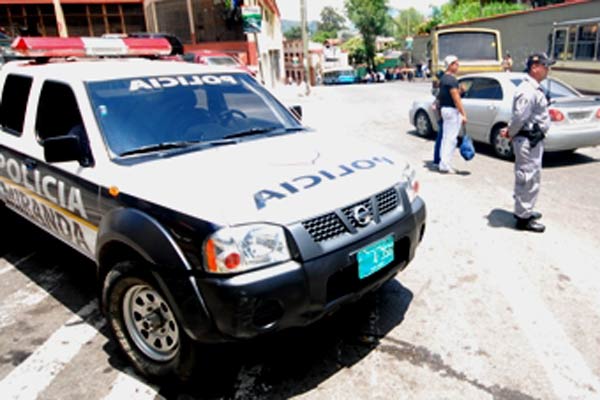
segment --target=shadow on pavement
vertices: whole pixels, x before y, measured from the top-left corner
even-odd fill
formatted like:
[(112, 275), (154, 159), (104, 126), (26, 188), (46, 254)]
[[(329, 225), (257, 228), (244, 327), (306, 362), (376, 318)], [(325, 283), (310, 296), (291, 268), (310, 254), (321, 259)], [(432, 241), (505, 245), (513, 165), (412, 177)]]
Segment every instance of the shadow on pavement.
[[(240, 398), (286, 398), (309, 391), (342, 369), (357, 363), (379, 345), (379, 340), (402, 322), (413, 297), (411, 291), (393, 279), (357, 302), (342, 308), (337, 312), (310, 326), (286, 331), (239, 343), (216, 345), (199, 345), (201, 362), (190, 383), (183, 385), (174, 382), (160, 387), (160, 394), (169, 399)], [(75, 314), (98, 295), (94, 263), (74, 250), (10, 212), (1, 215), (4, 229), (12, 234), (0, 243), (0, 256)], [(111, 337), (106, 323), (99, 330), (100, 334), (111, 339), (102, 346), (111, 367), (147, 384), (153, 384), (133, 373), (128, 362)], [(97, 309), (92, 315), (84, 318), (89, 323), (101, 317)], [(49, 280), (48, 273), (55, 277)]]
[(504, 228), (515, 229), (515, 219), (513, 213), (506, 210), (500, 209), (493, 209), (486, 217), (488, 220), (488, 225), (495, 228)]
[(194, 376), (193, 381), (185, 386), (163, 386), (159, 392), (165, 398), (193, 399), (218, 398), (289, 398), (310, 391), (342, 369), (353, 365), (362, 359), (379, 345), (379, 339), (401, 323), (413, 297), (412, 292), (403, 286), (395, 279), (383, 285), (379, 290), (364, 297), (361, 301), (343, 308), (338, 312), (310, 326), (286, 331), (241, 343), (216, 346), (207, 349), (208, 363)]
[(596, 162), (600, 161), (599, 159), (593, 158), (587, 155), (576, 152), (545, 152), (543, 158), (543, 168), (553, 168), (571, 166), (587, 164)]

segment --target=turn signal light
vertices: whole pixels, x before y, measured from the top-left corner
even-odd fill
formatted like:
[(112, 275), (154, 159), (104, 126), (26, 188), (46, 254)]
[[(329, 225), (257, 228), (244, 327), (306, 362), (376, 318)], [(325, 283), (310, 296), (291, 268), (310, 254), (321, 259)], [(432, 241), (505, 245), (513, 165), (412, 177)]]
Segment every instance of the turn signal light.
[(556, 122), (560, 122), (564, 120), (565, 118), (564, 114), (560, 111), (556, 109), (549, 109), (549, 113), (550, 115), (551, 121)]

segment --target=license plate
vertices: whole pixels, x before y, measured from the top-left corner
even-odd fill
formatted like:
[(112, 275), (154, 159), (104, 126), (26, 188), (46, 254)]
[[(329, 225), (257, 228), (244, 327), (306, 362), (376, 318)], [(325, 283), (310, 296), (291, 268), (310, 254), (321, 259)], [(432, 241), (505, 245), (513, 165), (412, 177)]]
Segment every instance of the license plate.
[(391, 263), (394, 259), (394, 241), (392, 236), (390, 235), (358, 251), (357, 255), (358, 269), (358, 273), (359, 279), (363, 279), (371, 275)]

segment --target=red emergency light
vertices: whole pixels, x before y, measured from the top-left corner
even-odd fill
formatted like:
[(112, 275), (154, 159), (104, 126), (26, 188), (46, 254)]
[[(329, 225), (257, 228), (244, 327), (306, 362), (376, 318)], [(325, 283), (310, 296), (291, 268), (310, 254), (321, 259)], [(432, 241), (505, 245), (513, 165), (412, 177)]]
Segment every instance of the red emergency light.
[(29, 57), (42, 57), (46, 58), (57, 57), (89, 57), (100, 56), (115, 57), (138, 56), (168, 56), (171, 52), (171, 47), (168, 41), (163, 38), (106, 38), (84, 37), (17, 37), (13, 42), (11, 46), (14, 51), (22, 56)]

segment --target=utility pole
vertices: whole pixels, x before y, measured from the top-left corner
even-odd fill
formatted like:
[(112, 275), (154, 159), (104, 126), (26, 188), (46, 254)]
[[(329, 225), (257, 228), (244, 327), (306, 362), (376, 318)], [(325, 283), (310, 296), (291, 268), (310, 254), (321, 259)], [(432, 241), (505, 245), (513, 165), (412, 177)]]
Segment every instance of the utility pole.
[(301, 24), (303, 47), (303, 55), (304, 63), (306, 95), (310, 95), (310, 77), (309, 48), (308, 44), (307, 21), (306, 4), (306, 0), (300, 0), (300, 4), (301, 8), (300, 10), (301, 18)]
[(68, 37), (68, 34), (65, 20), (62, 8), (60, 2), (60, 0), (53, 0), (53, 4), (56, 17), (57, 29), (60, 37)]

